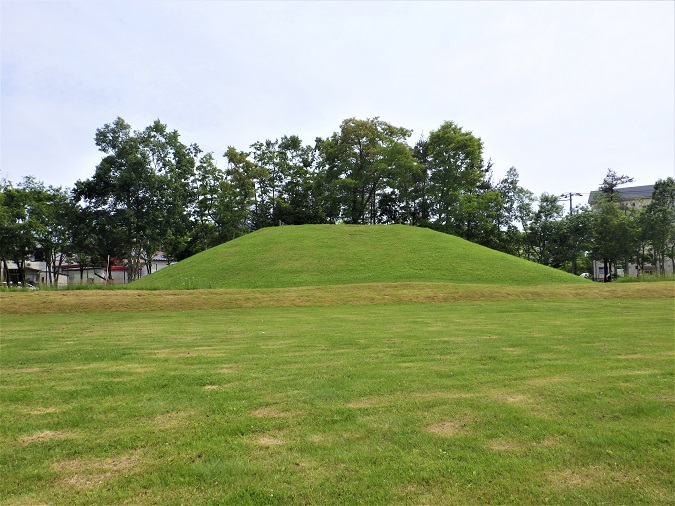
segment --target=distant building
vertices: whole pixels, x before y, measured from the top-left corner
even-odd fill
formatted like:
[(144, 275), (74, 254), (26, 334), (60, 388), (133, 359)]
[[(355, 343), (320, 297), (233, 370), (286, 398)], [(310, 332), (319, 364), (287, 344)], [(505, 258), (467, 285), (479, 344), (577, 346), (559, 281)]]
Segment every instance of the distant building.
[[(31, 260), (25, 263), (25, 282), (31, 285), (47, 284), (50, 277), (48, 271), (46, 262)], [(0, 279), (5, 280), (10, 285), (18, 285), (21, 281), (21, 273), (19, 267), (13, 261), (7, 261), (7, 272), (4, 272), (4, 265), (0, 261)], [(60, 288), (67, 284), (67, 277), (62, 274), (58, 277), (58, 281), (54, 281)]]
[[(619, 195), (619, 206), (624, 209), (639, 209), (645, 207), (651, 202), (654, 189), (654, 185), (644, 185), (631, 187), (617, 188), (615, 190)], [(634, 263), (617, 269), (619, 276), (636, 276), (638, 273), (637, 265)], [(603, 262), (597, 261), (593, 261), (593, 278), (597, 280), (605, 279), (605, 275)], [(649, 275), (658, 273), (657, 266), (650, 264), (644, 264), (644, 270), (639, 273)], [(599, 190), (590, 193), (588, 202), (593, 208), (594, 204), (603, 193)], [(666, 275), (673, 275), (673, 264), (671, 260), (666, 260), (664, 267)]]
[[(614, 189), (619, 195), (619, 202), (622, 207), (629, 208), (639, 208), (644, 207), (650, 203), (654, 188), (654, 185), (645, 185), (641, 186), (618, 188)], [(590, 193), (588, 202), (592, 207), (595, 201), (604, 193), (598, 190)]]
[[(70, 284), (103, 284), (108, 278), (110, 283), (123, 284), (128, 283), (128, 271), (125, 262), (111, 261), (110, 276), (106, 276), (106, 266), (86, 266), (70, 262), (63, 264), (59, 271), (58, 282), (53, 282), (60, 287), (64, 287)], [(30, 260), (25, 263), (25, 282), (35, 286), (49, 284), (49, 275), (45, 262)], [(163, 251), (154, 254), (150, 261), (149, 270), (147, 262), (141, 267), (136, 277), (139, 278), (148, 275), (148, 271), (155, 272), (169, 265), (169, 261)], [(3, 272), (4, 267), (0, 261), (0, 277), (11, 285), (16, 285), (20, 282), (21, 274), (19, 267), (13, 262), (7, 261), (7, 273)]]

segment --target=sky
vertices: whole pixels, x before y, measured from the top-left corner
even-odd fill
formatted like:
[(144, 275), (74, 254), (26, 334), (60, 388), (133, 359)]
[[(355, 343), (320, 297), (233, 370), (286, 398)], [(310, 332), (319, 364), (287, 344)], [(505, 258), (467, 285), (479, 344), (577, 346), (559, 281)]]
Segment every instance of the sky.
[(137, 131), (158, 120), (179, 133), (182, 141), (214, 154), (222, 168), (227, 162), (222, 156), (229, 145), (244, 151), (255, 142), (296, 134), (308, 145), (337, 131), (345, 118), (377, 118), (412, 131), (411, 144), (450, 120), (483, 140), (485, 160), (491, 159), (496, 182), (513, 166), (518, 170), (521, 185), (536, 194), (583, 193), (573, 204), (585, 203), (589, 192), (598, 188), (609, 169), (634, 178), (632, 185), (647, 185), (675, 174), (675, 1), (524, 1), (373, 2), (359, 1), (244, 2), (228, 1), (101, 1), (1, 0), (0, 11), (0, 177), (17, 183), (29, 175), (48, 185), (72, 188), (76, 181), (91, 178), (102, 156), (93, 142), (96, 130), (122, 116)]

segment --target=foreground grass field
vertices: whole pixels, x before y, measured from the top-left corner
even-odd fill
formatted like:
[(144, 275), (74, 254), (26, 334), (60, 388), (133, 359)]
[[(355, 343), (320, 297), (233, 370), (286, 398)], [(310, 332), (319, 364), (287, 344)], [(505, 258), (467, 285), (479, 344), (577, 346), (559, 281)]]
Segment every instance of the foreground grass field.
[(674, 283), (529, 287), (478, 287), (428, 283), (252, 291), (0, 293), (1, 338), (0, 361), (0, 503), (9, 504), (672, 504), (675, 487)]

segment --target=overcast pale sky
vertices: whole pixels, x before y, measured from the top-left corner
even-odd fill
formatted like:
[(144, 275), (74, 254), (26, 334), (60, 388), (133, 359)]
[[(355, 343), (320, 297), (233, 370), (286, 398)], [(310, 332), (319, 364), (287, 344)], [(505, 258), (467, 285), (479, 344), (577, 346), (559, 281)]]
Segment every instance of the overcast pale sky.
[(213, 152), (224, 166), (223, 152), (231, 145), (244, 151), (254, 142), (297, 133), (306, 144), (337, 131), (343, 119), (376, 117), (413, 130), (411, 144), (449, 119), (483, 139), (485, 157), (492, 159), (497, 180), (513, 165), (519, 172), (521, 185), (537, 194), (587, 193), (598, 188), (608, 169), (634, 177), (637, 186), (675, 175), (675, 1), (379, 2), (91, 1), (1, 0), (0, 5), (1, 39), (0, 176), (16, 183), (29, 174), (49, 185), (72, 187), (77, 180), (91, 177), (101, 159), (93, 140), (96, 129), (120, 116), (139, 131), (158, 119), (180, 133), (183, 141)]

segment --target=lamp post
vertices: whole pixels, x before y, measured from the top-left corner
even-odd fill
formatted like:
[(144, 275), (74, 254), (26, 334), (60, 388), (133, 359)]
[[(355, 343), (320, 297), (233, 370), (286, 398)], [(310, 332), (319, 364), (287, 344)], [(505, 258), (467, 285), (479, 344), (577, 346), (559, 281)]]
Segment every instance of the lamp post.
[[(569, 199), (569, 208), (570, 216), (573, 212), (572, 201), (573, 196), (581, 196), (581, 193), (570, 192), (569, 193), (565, 193), (559, 196), (559, 200), (565, 200)], [(575, 238), (573, 236), (572, 239), (574, 245), (573, 249), (572, 268), (574, 275), (578, 274), (577, 273), (577, 255)]]
[(580, 196), (583, 194), (579, 193), (569, 192), (570, 193), (565, 193), (560, 195), (558, 200), (565, 200), (569, 199), (569, 205), (570, 213), (571, 215), (573, 211), (572, 202), (572, 197), (575, 196)]

